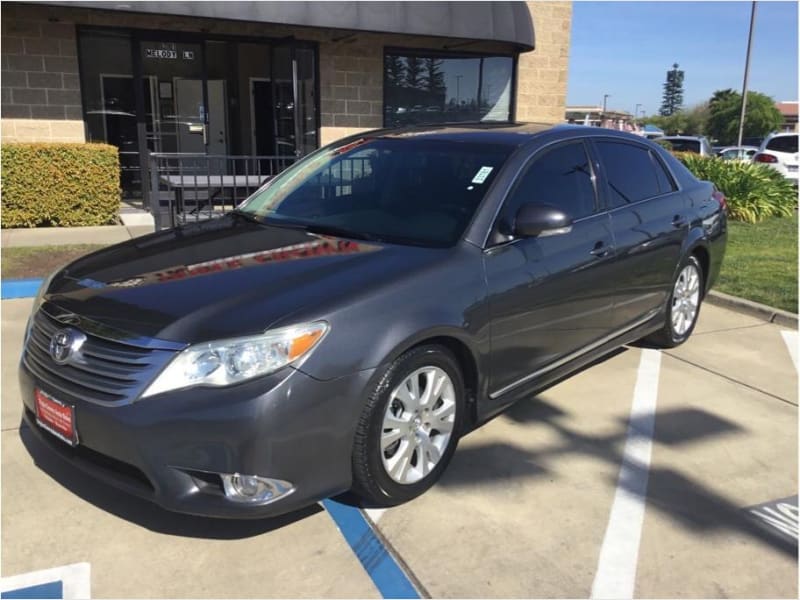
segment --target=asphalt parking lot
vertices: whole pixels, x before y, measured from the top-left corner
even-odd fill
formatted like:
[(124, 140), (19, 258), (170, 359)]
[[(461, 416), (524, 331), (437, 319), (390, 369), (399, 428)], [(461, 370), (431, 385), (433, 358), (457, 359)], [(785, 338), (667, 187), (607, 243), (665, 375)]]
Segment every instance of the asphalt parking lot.
[[(667, 353), (640, 347), (627, 348), (530, 400), (523, 401), (463, 439), (444, 479), (423, 497), (401, 507), (366, 513), (381, 542), (422, 597), (609, 597), (631, 593), (636, 597), (797, 597), (797, 399), (796, 332), (721, 308), (705, 305), (695, 334), (685, 346)], [(386, 593), (375, 556), (369, 556), (331, 511), (320, 506), (273, 521), (217, 521), (172, 514), (96, 482), (44, 451), (20, 423), (21, 409), (15, 369), (30, 299), (2, 302), (2, 577), (77, 563), (89, 563), (93, 597), (378, 597)]]

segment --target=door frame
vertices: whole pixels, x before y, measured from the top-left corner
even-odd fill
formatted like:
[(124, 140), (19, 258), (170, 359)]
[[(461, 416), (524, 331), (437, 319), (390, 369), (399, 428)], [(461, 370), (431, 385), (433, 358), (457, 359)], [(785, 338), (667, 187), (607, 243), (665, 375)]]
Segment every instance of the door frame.
[(251, 127), (250, 138), (250, 142), (253, 155), (257, 155), (255, 120), (255, 104), (253, 99), (255, 91), (254, 82), (271, 83), (271, 77), (248, 77), (248, 87), (250, 111), (250, 121)]
[[(204, 106), (208, 106), (207, 91), (206, 41), (220, 41), (261, 44), (270, 55), (270, 72), (272, 67), (273, 49), (277, 46), (287, 45), (292, 48), (293, 70), (293, 96), (297, 96), (297, 78), (295, 48), (306, 48), (314, 52), (314, 65), (313, 69), (314, 81), (315, 121), (315, 145), (319, 148), (320, 138), (321, 116), (319, 42), (308, 40), (299, 40), (294, 37), (260, 36), (178, 31), (92, 25), (78, 25), (76, 29), (79, 39), (82, 34), (106, 33), (127, 35), (130, 41), (132, 76), (136, 82), (143, 77), (143, 67), (140, 50), (142, 41), (196, 43), (200, 45), (203, 75)], [(150, 208), (149, 187), (149, 166), (147, 144), (145, 133), (144, 97), (140, 85), (134, 85), (135, 101), (137, 116), (137, 128), (140, 165), (142, 169), (142, 194), (144, 206)], [(84, 97), (85, 91), (81, 85), (82, 103), (85, 111), (87, 103)], [(295, 135), (297, 138), (299, 111), (295, 111), (298, 115), (295, 120)]]

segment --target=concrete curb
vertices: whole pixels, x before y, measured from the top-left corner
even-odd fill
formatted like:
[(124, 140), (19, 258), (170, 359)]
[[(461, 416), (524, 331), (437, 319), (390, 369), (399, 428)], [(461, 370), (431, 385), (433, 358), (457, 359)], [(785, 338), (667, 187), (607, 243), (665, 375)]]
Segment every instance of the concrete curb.
[(120, 225), (112, 226), (67, 227), (27, 228), (4, 229), (0, 230), (0, 246), (5, 247), (19, 247), (42, 246), (74, 244), (95, 244), (108, 245), (125, 241), (154, 231), (153, 225), (134, 225), (128, 226)]
[(713, 290), (708, 293), (705, 299), (710, 304), (726, 308), (761, 319), (768, 322), (796, 329), (798, 328), (798, 315), (789, 312), (752, 301)]

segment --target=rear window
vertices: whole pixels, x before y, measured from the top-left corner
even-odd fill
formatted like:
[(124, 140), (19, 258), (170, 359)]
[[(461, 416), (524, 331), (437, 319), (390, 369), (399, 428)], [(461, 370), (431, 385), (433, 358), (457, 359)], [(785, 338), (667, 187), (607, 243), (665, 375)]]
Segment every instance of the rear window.
[[(606, 173), (610, 195), (611, 207), (617, 207), (627, 205), (671, 191), (671, 184), (660, 164), (655, 162), (651, 156), (648, 148), (619, 142), (601, 141), (597, 145)], [(662, 185), (666, 188), (662, 192)]]
[(773, 138), (767, 142), (766, 150), (779, 152), (792, 153), (798, 153), (798, 135), (792, 136), (781, 136)]
[(701, 142), (698, 140), (692, 140), (668, 138), (664, 138), (663, 140), (669, 143), (672, 151), (679, 152), (686, 152), (701, 153)]

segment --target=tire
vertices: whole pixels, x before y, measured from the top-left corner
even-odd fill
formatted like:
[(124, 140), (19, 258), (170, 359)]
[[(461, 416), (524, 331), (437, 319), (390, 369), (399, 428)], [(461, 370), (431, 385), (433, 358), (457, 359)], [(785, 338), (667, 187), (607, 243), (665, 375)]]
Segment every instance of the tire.
[[(662, 329), (646, 338), (645, 341), (662, 348), (674, 348), (684, 343), (691, 335), (697, 323), (703, 298), (704, 276), (702, 267), (695, 256), (689, 255), (680, 265), (667, 302), (665, 323)], [(681, 311), (683, 319), (676, 315), (676, 311)], [(686, 292), (683, 291), (688, 283), (690, 289)]]
[[(457, 360), (449, 350), (439, 345), (425, 345), (407, 351), (390, 365), (370, 393), (357, 425), (352, 456), (353, 492), (373, 506), (390, 506), (402, 503), (421, 495), (437, 481), (447, 466), (456, 448), (466, 413), (465, 391), (462, 373)], [(426, 396), (425, 392), (430, 389), (434, 392)]]

